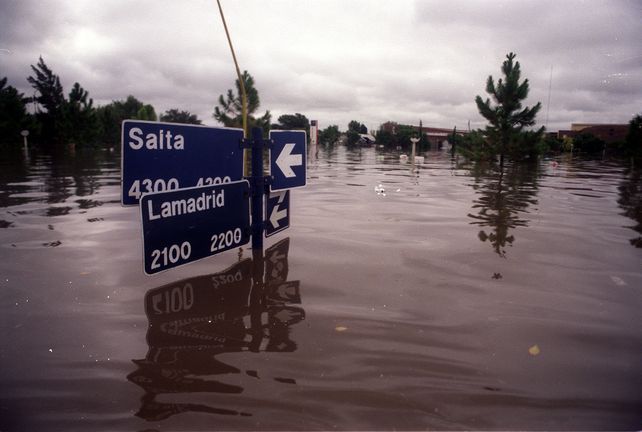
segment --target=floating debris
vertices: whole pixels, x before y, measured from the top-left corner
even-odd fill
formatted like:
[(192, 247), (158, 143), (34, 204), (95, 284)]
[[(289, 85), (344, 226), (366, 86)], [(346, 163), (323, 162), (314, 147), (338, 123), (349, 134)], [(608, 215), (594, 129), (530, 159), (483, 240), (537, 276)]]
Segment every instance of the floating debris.
[(335, 331), (340, 332), (348, 331), (347, 330), (348, 328), (344, 326), (337, 326), (336, 328), (335, 326)]
[(385, 189), (382, 184), (380, 184), (374, 188), (374, 191), (378, 194), (376, 195), (381, 195), (385, 196)]
[(535, 356), (539, 355), (541, 351), (538, 345), (536, 344), (535, 344), (528, 349), (529, 354), (533, 356)]
[(627, 284), (623, 279), (617, 276), (610, 276), (611, 280), (618, 286), (626, 286)]

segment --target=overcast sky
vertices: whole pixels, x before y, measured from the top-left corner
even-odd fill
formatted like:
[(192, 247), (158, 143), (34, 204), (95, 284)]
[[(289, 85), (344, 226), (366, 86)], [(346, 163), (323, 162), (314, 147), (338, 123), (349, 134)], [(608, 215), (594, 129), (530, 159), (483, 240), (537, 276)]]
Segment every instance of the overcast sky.
[[(526, 105), (543, 102), (537, 122), (551, 130), (569, 128), (571, 122), (625, 123), (642, 110), (642, 1), (561, 1), (487, 1), (455, 0), (429, 1), (221, 0), (241, 68), (253, 74), (261, 99), (260, 114), (270, 109), (274, 123), (281, 114), (303, 113), (310, 119), (317, 119), (321, 128), (336, 123), (343, 131), (351, 119), (360, 121), (372, 129), (387, 121), (450, 128), (482, 127), (485, 123), (475, 107), (474, 96), (484, 94), (487, 76), (500, 77), (500, 66), (508, 52), (515, 52), (531, 89)], [(78, 81), (99, 106), (132, 95), (154, 106), (159, 114), (172, 107), (196, 113), (205, 124), (218, 124), (211, 116), (219, 95), (233, 87), (236, 74), (215, 0), (100, 0), (0, 0), (0, 76), (27, 95), (34, 94), (26, 80), (40, 55), (61, 79), (66, 94)]]

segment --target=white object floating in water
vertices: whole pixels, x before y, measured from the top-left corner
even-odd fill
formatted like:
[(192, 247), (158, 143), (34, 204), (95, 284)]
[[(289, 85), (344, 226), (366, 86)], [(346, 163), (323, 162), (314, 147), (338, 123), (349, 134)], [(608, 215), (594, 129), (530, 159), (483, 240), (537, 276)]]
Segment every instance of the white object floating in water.
[(626, 286), (627, 284), (623, 279), (617, 276), (610, 276), (611, 280), (618, 286)]
[(424, 163), (424, 157), (422, 156), (415, 156), (415, 163)]
[(404, 162), (408, 160), (408, 156), (404, 154), (401, 154), (400, 157), (400, 161)]
[(377, 195), (381, 195), (385, 196), (385, 189), (382, 184), (377, 185), (374, 189), (377, 194)]

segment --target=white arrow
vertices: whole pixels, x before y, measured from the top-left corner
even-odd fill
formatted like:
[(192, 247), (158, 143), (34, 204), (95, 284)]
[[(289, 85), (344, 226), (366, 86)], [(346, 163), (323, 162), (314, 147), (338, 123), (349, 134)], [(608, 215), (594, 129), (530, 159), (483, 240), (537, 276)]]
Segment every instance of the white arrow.
[(297, 176), (292, 169), (292, 166), (299, 166), (303, 164), (303, 159), (301, 154), (291, 154), (295, 146), (295, 143), (286, 143), (276, 160), (276, 165), (280, 168), (286, 178), (291, 178)]
[(269, 259), (272, 263), (272, 264), (276, 264), (277, 263), (286, 257), (287, 256), (283, 254), (279, 254), (278, 250), (273, 252)]
[(276, 230), (280, 226), (279, 221), (284, 218), (287, 217), (287, 212), (288, 214), (287, 208), (280, 210), (278, 204), (277, 205), (273, 207), (270, 217), (270, 222)]

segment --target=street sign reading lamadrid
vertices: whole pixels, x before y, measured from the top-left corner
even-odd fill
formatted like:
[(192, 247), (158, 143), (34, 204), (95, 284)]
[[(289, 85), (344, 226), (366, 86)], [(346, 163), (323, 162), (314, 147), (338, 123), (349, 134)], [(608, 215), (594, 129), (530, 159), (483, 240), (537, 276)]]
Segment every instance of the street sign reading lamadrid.
[(143, 195), (140, 201), (143, 235), (144, 271), (148, 274), (153, 274), (235, 248), (249, 242), (250, 232), (250, 215), (249, 210), (250, 186), (247, 179), (224, 184), (189, 188), (172, 191), (152, 193)]
[(240, 143), (243, 138), (243, 129), (209, 127), (197, 125), (125, 120), (122, 125), (122, 167), (121, 201), (123, 205), (136, 205), (143, 194), (173, 190), (197, 186), (211, 185), (241, 180), (243, 176), (243, 150)]
[(288, 190), (283, 191), (269, 192), (266, 196), (266, 211), (265, 216), (267, 219), (265, 222), (265, 236), (268, 237), (284, 230), (290, 226), (290, 194)]
[(306, 172), (307, 154), (306, 135), (305, 131), (276, 131), (270, 131), (270, 138), (273, 142), (273, 146), (270, 150), (270, 173), (272, 180), (270, 187), (272, 191), (282, 190), (305, 186), (306, 182)]

